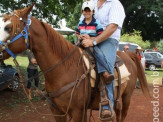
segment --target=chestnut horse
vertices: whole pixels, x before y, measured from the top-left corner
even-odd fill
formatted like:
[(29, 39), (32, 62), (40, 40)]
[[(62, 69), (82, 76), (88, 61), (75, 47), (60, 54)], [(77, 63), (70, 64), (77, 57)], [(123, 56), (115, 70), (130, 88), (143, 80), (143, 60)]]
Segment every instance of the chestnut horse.
[[(89, 104), (89, 99), (91, 98), (90, 91), (90, 86), (88, 74), (85, 73), (86, 71), (84, 63), (80, 60), (82, 57), (78, 47), (75, 46), (66, 40), (57, 32), (49, 25), (36, 19), (36, 18), (28, 16), (33, 7), (34, 6), (30, 6), (20, 10), (17, 10), (10, 14), (0, 17), (0, 49), (3, 54), (3, 59), (7, 59), (11, 55), (13, 56), (27, 49), (27, 45), (29, 45), (29, 49), (32, 50), (40, 68), (44, 72), (46, 72), (44, 75), (46, 80), (45, 87), (47, 92), (55, 92), (62, 88), (66, 85), (78, 80), (79, 82), (69, 89), (63, 93), (56, 97), (51, 98), (51, 100), (56, 106), (50, 105), (51, 110), (57, 122), (67, 122), (67, 116), (62, 116), (67, 113), (68, 116), (71, 117), (74, 122), (79, 122), (86, 121), (84, 116), (85, 110)], [(130, 102), (131, 96), (135, 87), (137, 77), (139, 78), (140, 84), (144, 94), (147, 96), (149, 95), (147, 83), (142, 66), (138, 58), (135, 54), (130, 52), (126, 54), (118, 51), (117, 54), (120, 58), (121, 57), (128, 70), (132, 74), (129, 76), (129, 80), (122, 84), (121, 93), (121, 101), (115, 109), (116, 114), (116, 118), (118, 122), (122, 121), (123, 122), (127, 114)], [(91, 109), (98, 109), (99, 105), (100, 98), (98, 93), (98, 95), (92, 103), (91, 101)], [(2, 49), (2, 45), (8, 41), (6, 40), (12, 40), (6, 49)], [(82, 74), (86, 74), (85, 78), (81, 79)], [(20, 32), (22, 36), (19, 39), (18, 36)], [(46, 71), (52, 68), (48, 73)], [(12, 53), (6, 50), (9, 49)], [(115, 92), (118, 90), (115, 88)], [(60, 114), (61, 116), (56, 116)], [(116, 92), (115, 97), (116, 99)]]

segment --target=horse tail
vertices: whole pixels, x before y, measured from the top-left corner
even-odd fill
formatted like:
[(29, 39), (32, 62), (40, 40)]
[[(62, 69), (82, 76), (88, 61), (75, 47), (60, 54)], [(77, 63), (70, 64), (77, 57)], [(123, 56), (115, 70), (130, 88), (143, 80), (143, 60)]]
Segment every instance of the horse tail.
[(150, 96), (147, 80), (145, 74), (144, 69), (137, 55), (135, 54), (137, 53), (131, 52), (127, 52), (127, 53), (129, 56), (134, 62), (137, 68), (138, 77), (142, 91), (145, 96), (145, 97), (150, 98)]

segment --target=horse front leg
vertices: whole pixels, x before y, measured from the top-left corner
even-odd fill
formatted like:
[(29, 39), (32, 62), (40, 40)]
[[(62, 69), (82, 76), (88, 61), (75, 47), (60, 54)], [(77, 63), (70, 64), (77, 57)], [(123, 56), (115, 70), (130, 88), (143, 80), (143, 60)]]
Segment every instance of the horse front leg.
[[(66, 122), (67, 120), (67, 116), (58, 116), (59, 115), (64, 115), (64, 113), (59, 111), (56, 109), (51, 105), (50, 108), (54, 116), (56, 122)], [(56, 115), (57, 115), (57, 116), (56, 116)]]
[(84, 119), (86, 119), (86, 115), (82, 115), (85, 113), (81, 110), (73, 110), (72, 113), (72, 117), (74, 122), (83, 122), (88, 121)]

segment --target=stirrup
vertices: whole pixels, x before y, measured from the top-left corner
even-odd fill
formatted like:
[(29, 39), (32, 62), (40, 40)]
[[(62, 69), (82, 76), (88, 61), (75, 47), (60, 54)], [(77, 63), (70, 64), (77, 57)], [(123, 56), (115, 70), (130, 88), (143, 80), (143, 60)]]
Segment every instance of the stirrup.
[[(99, 104), (99, 119), (103, 121), (109, 120), (109, 121), (113, 120), (115, 112), (114, 114), (114, 112), (113, 108), (111, 104), (111, 101), (109, 99), (105, 99), (105, 101), (101, 101)], [(111, 110), (111, 117), (106, 118), (102, 118), (102, 114), (103, 106), (107, 106), (106, 105), (110, 106)]]

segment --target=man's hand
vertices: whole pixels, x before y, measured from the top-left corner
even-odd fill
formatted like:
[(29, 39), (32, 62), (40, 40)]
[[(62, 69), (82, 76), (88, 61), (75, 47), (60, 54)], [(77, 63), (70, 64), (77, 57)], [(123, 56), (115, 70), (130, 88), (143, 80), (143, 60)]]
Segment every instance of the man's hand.
[(89, 37), (89, 39), (85, 39), (82, 41), (82, 45), (85, 47), (88, 47), (93, 46), (93, 39), (92, 41)]
[(37, 62), (35, 58), (32, 58), (31, 61), (32, 64), (37, 64)]

